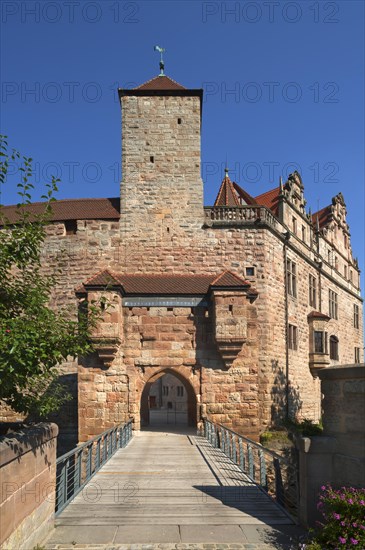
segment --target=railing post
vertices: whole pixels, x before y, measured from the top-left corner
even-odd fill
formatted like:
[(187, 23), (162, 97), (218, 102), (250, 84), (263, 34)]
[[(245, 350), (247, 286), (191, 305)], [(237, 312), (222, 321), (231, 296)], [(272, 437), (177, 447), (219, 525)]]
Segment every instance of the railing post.
[(254, 466), (253, 457), (252, 448), (250, 444), (247, 445), (248, 461), (248, 474), (251, 479), (254, 480)]
[(267, 492), (268, 487), (267, 483), (266, 466), (265, 458), (264, 454), (262, 450), (259, 450), (259, 454), (260, 472), (260, 484)]
[(100, 467), (100, 449), (101, 439), (98, 439), (96, 447), (95, 460), (95, 470), (99, 469)]
[(284, 506), (284, 491), (280, 464), (279, 460), (276, 458), (274, 458), (273, 462), (275, 474), (275, 488), (276, 498), (277, 502), (283, 506)]
[(239, 445), (240, 463), (240, 467), (243, 472), (244, 472), (245, 468), (245, 461), (243, 445), (242, 438), (239, 437)]
[(236, 442), (236, 438), (233, 434), (232, 439), (232, 459), (235, 464), (236, 464), (237, 460), (237, 455)]
[(92, 444), (87, 446), (87, 454), (86, 473), (87, 471), (86, 479), (88, 479), (91, 477), (92, 471)]

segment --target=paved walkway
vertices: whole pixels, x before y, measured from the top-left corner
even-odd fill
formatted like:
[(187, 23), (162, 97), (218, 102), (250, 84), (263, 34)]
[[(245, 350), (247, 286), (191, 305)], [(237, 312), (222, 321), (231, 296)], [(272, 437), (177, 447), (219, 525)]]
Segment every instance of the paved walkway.
[(246, 549), (298, 549), (298, 538), (301, 532), (284, 512), (262, 491), (254, 484), (219, 450), (214, 448), (203, 438), (195, 435), (152, 431), (144, 431), (134, 437), (126, 448), (118, 451), (56, 520), (56, 529), (46, 545), (47, 549), (86, 548), (90, 550), (207, 549), (239, 548)]

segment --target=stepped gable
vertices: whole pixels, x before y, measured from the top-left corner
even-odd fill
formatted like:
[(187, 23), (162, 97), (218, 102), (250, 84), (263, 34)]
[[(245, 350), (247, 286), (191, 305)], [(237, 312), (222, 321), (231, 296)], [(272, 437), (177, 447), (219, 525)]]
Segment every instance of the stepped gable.
[[(51, 203), (52, 210), (49, 221), (83, 220), (94, 219), (99, 219), (108, 220), (113, 219), (118, 220), (120, 217), (120, 199), (119, 198), (94, 198), (57, 200)], [(1, 206), (2, 218), (12, 225), (19, 221), (19, 217), (17, 213), (17, 205)], [(30, 219), (36, 220), (37, 216), (44, 214), (47, 202), (36, 202), (25, 206), (25, 210), (30, 213)]]

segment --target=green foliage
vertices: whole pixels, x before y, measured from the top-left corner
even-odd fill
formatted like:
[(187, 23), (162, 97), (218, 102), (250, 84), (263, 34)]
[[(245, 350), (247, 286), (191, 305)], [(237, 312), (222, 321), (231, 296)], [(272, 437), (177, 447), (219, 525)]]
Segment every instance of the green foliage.
[(41, 267), (41, 253), (46, 234), (46, 224), (50, 221), (51, 207), (57, 187), (58, 180), (53, 179), (42, 198), (45, 202), (44, 212), (36, 216), (31, 215), (27, 207), (31, 202), (31, 193), (34, 187), (30, 180), (32, 176), (32, 159), (23, 157), (17, 152), (8, 153), (6, 138), (0, 135), (0, 186), (6, 182), (9, 161), (21, 161), (20, 181), (17, 185), (19, 198), (17, 209), (17, 223), (11, 227), (0, 206), (0, 398), (18, 412), (43, 416), (57, 409), (68, 397), (66, 390), (57, 380), (58, 376), (56, 366), (69, 357), (86, 354), (92, 349), (88, 336), (89, 329), (96, 321), (96, 308), (80, 314), (79, 319), (70, 311), (66, 309), (56, 311), (49, 307), (51, 293), (56, 281), (55, 274), (46, 275)]
[(285, 424), (288, 430), (306, 437), (321, 435), (323, 431), (323, 427), (322, 422), (316, 423), (309, 419), (302, 419), (304, 421), (298, 422), (291, 420), (286, 420)]
[(329, 485), (325, 485), (321, 487), (321, 492), (317, 507), (323, 517), (323, 521), (319, 523), (317, 532), (314, 535), (312, 544), (304, 548), (315, 550), (319, 548), (333, 549), (338, 548), (365, 548), (365, 489), (358, 489), (351, 487), (343, 487), (340, 489), (334, 489)]
[(286, 430), (271, 430), (269, 431), (263, 432), (260, 436), (260, 443), (265, 446), (269, 446), (272, 442), (276, 441), (281, 443), (292, 444), (288, 437), (288, 434)]

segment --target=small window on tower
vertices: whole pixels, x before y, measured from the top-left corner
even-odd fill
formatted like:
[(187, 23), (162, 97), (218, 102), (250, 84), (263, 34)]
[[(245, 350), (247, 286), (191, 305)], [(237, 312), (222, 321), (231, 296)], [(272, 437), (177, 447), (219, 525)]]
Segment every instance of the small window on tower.
[(67, 220), (64, 222), (65, 226), (65, 231), (66, 235), (70, 235), (78, 233), (77, 232), (77, 221), (75, 220)]
[(182, 119), (180, 118), (178, 118), (177, 121), (179, 125), (182, 123)]
[(154, 156), (150, 156), (150, 162), (153, 163), (154, 163)]
[(246, 275), (246, 276), (250, 277), (254, 277), (255, 275), (255, 268), (253, 267), (246, 267), (245, 271)]

